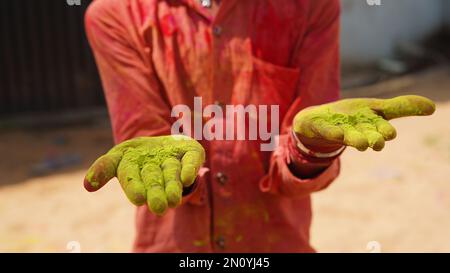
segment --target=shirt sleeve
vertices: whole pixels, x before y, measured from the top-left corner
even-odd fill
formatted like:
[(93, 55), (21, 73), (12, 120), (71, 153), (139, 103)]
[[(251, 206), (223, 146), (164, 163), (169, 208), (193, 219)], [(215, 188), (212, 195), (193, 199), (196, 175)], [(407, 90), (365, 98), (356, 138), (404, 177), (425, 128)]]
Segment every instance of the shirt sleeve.
[[(151, 41), (146, 40), (151, 35), (143, 35), (138, 29), (139, 24), (133, 21), (133, 10), (139, 7), (126, 6), (128, 1), (118, 0), (102, 0), (93, 2), (89, 7), (85, 15), (85, 26), (88, 39), (94, 55), (101, 80), (111, 120), (114, 138), (116, 143), (140, 136), (150, 136), (171, 135), (171, 109), (164, 89), (161, 85), (153, 67)], [(189, 188), (183, 195), (183, 204), (187, 201), (194, 202), (201, 197), (200, 191), (203, 187), (199, 181), (203, 181), (203, 178), (199, 178), (193, 187)]]
[[(273, 153), (271, 158), (269, 172), (260, 182), (260, 189), (265, 192), (294, 196), (305, 196), (311, 193), (325, 188), (338, 176), (340, 168), (339, 158), (327, 159), (318, 159), (304, 156), (294, 151), (290, 131), (293, 118), (298, 112), (307, 107), (331, 102), (339, 99), (340, 85), (339, 40), (339, 27), (340, 5), (338, 0), (326, 1), (311, 1), (307, 14), (307, 31), (297, 47), (294, 62), (300, 69), (301, 74), (296, 97), (283, 120), (278, 149)], [(291, 164), (302, 164), (302, 169), (308, 170), (307, 174), (301, 177), (294, 175), (289, 166)]]
[(170, 134), (170, 108), (164, 91), (153, 68), (151, 43), (139, 32), (137, 23), (133, 21), (132, 11), (133, 7), (124, 7), (128, 1), (112, 0), (93, 1), (85, 15), (85, 24), (88, 40), (93, 51), (108, 107), (113, 130), (114, 138), (116, 143), (139, 136), (153, 136)]

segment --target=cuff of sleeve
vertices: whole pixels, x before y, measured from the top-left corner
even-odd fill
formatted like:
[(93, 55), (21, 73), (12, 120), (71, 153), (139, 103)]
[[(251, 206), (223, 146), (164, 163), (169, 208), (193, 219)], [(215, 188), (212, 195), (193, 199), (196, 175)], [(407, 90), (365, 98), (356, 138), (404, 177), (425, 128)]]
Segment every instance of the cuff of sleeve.
[[(303, 155), (297, 150), (289, 146), (289, 135), (280, 136), (280, 144), (278, 148), (274, 153), (271, 160), (269, 174), (262, 179), (260, 183), (260, 187), (261, 191), (290, 196), (305, 196), (313, 192), (321, 190), (327, 187), (339, 175), (340, 167), (340, 163), (339, 158), (323, 159), (313, 158), (309, 158)], [(311, 178), (301, 178), (294, 175), (289, 167), (289, 164), (299, 164), (312, 170), (316, 170), (322, 167), (322, 171), (317, 175)], [(291, 156), (292, 152), (296, 153), (292, 156)]]
[[(289, 134), (287, 141), (287, 146), (289, 151), (290, 157), (290, 158), (294, 164), (298, 161), (300, 162), (306, 160), (310, 163), (318, 164), (316, 165), (319, 166), (326, 166), (330, 165), (333, 160), (337, 158), (341, 155), (345, 148), (343, 149), (338, 153), (334, 156), (328, 157), (321, 157), (323, 158), (315, 157), (313, 156), (302, 152), (297, 145), (297, 141), (294, 137), (293, 134)], [(290, 163), (292, 162), (287, 162)]]

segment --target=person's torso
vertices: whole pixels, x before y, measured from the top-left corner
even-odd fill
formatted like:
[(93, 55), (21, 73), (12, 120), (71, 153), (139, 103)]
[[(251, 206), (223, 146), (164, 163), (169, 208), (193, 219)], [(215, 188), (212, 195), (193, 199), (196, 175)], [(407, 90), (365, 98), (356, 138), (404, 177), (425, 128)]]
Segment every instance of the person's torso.
[[(130, 1), (140, 24), (136, 31), (143, 36), (147, 46), (144, 51), (152, 60), (152, 64), (171, 107), (182, 103), (194, 109), (194, 97), (201, 97), (203, 105), (220, 105), (225, 111), (225, 105), (279, 105), (279, 121), (283, 120), (287, 110), (297, 94), (297, 85), (301, 72), (297, 65), (299, 49), (306, 30), (308, 1), (288, 0), (264, 0), (252, 1), (224, 0), (216, 18), (196, 1)], [(261, 152), (259, 141), (233, 140), (213, 140), (201, 142), (207, 147), (207, 166), (211, 171), (203, 178), (204, 185), (201, 189), (201, 201), (196, 204), (188, 203), (162, 217), (152, 216), (145, 207), (138, 208), (135, 251), (201, 251), (268, 252), (313, 251), (309, 244), (309, 230), (311, 218), (310, 198), (289, 198), (261, 192), (257, 183), (267, 174), (271, 152)]]

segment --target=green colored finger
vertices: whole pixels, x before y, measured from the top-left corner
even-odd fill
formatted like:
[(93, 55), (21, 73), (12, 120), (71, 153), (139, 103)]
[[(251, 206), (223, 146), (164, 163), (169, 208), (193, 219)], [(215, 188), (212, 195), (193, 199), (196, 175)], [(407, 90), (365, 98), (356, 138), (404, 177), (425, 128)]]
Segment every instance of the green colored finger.
[(365, 151), (369, 146), (368, 140), (362, 133), (357, 130), (352, 126), (347, 124), (346, 124), (339, 126), (343, 129), (344, 133), (344, 144), (350, 146), (354, 147), (360, 151)]
[(199, 151), (187, 151), (182, 158), (181, 162), (182, 166), (180, 178), (182, 183), (184, 187), (188, 187), (192, 185), (194, 182), (197, 175), (198, 171), (204, 162), (204, 154)]
[(355, 126), (355, 128), (363, 134), (364, 134), (368, 141), (369, 147), (376, 151), (380, 151), (384, 148), (385, 144), (385, 141), (383, 136), (377, 131), (376, 126), (370, 123), (360, 123)]
[(379, 119), (375, 124), (378, 132), (382, 135), (386, 141), (394, 139), (396, 136), (397, 135), (396, 130), (389, 122), (383, 119)]
[(172, 208), (177, 206), (181, 203), (182, 195), (182, 184), (180, 180), (181, 162), (175, 158), (167, 158), (162, 164), (162, 168), (165, 186), (165, 190), (168, 202), (168, 206)]
[(339, 142), (342, 142), (344, 138), (344, 132), (340, 127), (331, 124), (325, 120), (321, 119), (316, 119), (311, 123), (312, 129), (317, 135), (322, 137), (327, 140)]
[(122, 188), (130, 201), (131, 202), (136, 205), (139, 206), (144, 204), (146, 200), (146, 190), (140, 176), (140, 169), (138, 164), (137, 164), (130, 158), (125, 154), (122, 160), (119, 164), (117, 171), (117, 175)]
[(141, 171), (141, 176), (146, 189), (147, 189), (147, 203), (150, 210), (157, 215), (161, 215), (165, 213), (168, 207), (168, 203), (167, 198), (165, 192), (164, 184), (163, 173), (161, 169), (158, 165), (152, 164), (148, 164), (143, 167)]
[(411, 95), (401, 96), (390, 99), (384, 100), (376, 105), (373, 109), (381, 113), (385, 118), (389, 120), (391, 119), (409, 116), (422, 116), (429, 115), (433, 114), (435, 110), (435, 106), (434, 102), (427, 98), (421, 96)]
[(122, 157), (122, 153), (107, 153), (96, 160), (89, 169), (85, 177), (84, 182), (84, 186), (89, 192), (95, 191), (99, 189), (105, 185), (111, 179), (116, 176), (116, 170), (119, 163)]

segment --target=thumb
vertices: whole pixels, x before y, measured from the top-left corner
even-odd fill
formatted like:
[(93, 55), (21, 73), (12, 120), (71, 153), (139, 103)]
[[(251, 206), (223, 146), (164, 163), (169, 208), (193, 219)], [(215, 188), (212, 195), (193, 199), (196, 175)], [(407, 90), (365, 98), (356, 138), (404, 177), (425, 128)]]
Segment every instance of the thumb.
[(433, 101), (427, 98), (421, 96), (413, 95), (406, 95), (384, 100), (377, 100), (371, 105), (371, 109), (375, 111), (389, 121), (391, 119), (409, 116), (423, 116), (430, 115), (434, 113), (436, 107)]
[(87, 173), (84, 180), (84, 186), (87, 191), (91, 192), (96, 191), (105, 185), (111, 179), (116, 176), (116, 170), (119, 163), (122, 157), (122, 153), (118, 152), (110, 152), (100, 157), (92, 164)]

